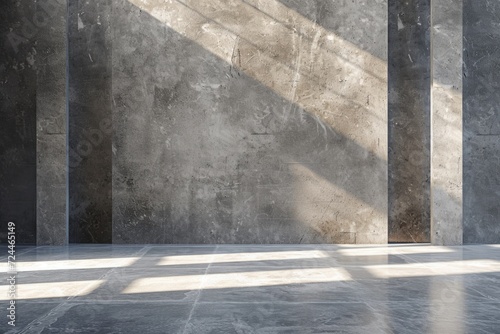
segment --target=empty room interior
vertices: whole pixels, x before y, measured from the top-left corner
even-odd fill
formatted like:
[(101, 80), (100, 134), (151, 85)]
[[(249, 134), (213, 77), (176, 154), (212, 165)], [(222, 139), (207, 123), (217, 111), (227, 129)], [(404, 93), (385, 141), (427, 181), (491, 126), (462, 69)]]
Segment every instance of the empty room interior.
[(500, 332), (500, 0), (1, 0), (0, 9), (0, 333), (80, 333), (255, 334), (384, 333), (481, 334)]

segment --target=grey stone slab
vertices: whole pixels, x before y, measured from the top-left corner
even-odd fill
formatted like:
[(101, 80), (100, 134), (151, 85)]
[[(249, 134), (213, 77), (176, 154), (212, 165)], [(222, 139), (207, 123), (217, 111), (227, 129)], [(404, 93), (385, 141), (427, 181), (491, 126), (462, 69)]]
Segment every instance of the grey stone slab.
[[(58, 333), (72, 332), (99, 333), (157, 332), (180, 333), (338, 333), (413, 333), (418, 332), (445, 333), (451, 330), (463, 333), (495, 333), (497, 325), (500, 273), (500, 248), (495, 245), (448, 247), (401, 245), (387, 246), (303, 245), (243, 246), (239, 245), (211, 246), (162, 246), (72, 245), (67, 247), (50, 247), (24, 248), (25, 255), (38, 254), (32, 261), (32, 270), (24, 271), (27, 262), (20, 262), (19, 283), (19, 321), (27, 332)], [(291, 256), (289, 260), (297, 263), (292, 267), (278, 266), (273, 257), (281, 253), (317, 251), (322, 254), (326, 249), (338, 265), (313, 266), (301, 263), (304, 259)], [(164, 258), (158, 251), (165, 251), (179, 261), (205, 261), (204, 255), (211, 255), (207, 268), (185, 268), (149, 263), (145, 267), (138, 261), (126, 262), (132, 254), (152, 261)], [(270, 262), (277, 266), (250, 265), (215, 265), (215, 261), (236, 256), (258, 256), (268, 253)], [(412, 260), (407, 262), (391, 261), (396, 254), (398, 259)]]
[(468, 303), (461, 301), (457, 301), (453, 304), (450, 303), (446, 308), (438, 304), (417, 303), (401, 303), (381, 304), (375, 305), (378, 314), (383, 314), (386, 331), (396, 333), (413, 333), (417, 332), (434, 333), (449, 332), (447, 331), (462, 333), (498, 333), (497, 322), (494, 315), (498, 310), (498, 304), (478, 303)]
[(400, 255), (411, 261), (423, 263), (428, 262), (449, 262), (458, 261), (489, 260), (495, 260), (499, 258), (500, 254), (500, 250), (491, 249), (471, 250), (461, 249), (457, 249), (450, 252), (442, 252), (433, 253), (432, 251), (414, 254), (410, 254)]
[(500, 170), (500, 160), (498, 160), (500, 149), (500, 145), (499, 136), (468, 136), (464, 142), (464, 243), (498, 243), (500, 230), (500, 211), (498, 206), (500, 193), (500, 176), (497, 171)]
[(37, 179), (36, 183), (37, 193), (37, 244), (62, 245), (68, 242), (67, 234), (66, 205), (67, 184), (66, 133), (66, 89), (67, 23), (66, 19), (67, 7), (67, 2), (63, 0), (57, 1), (51, 0), (38, 3), (36, 7), (37, 17), (43, 17), (44, 22), (37, 36), (37, 53), (36, 57), (37, 67), (37, 96), (36, 107), (37, 129)]
[[(67, 39), (66, 20), (66, 14), (67, 4), (65, 0), (48, 0), (37, 3), (36, 8), (36, 17), (41, 19), (41, 28), (37, 35), (37, 55), (36, 59), (37, 69), (37, 136), (50, 135), (57, 135), (66, 134), (66, 43)], [(59, 160), (59, 157), (53, 156), (54, 160)]]
[[(106, 282), (104, 278), (110, 268), (100, 269), (65, 269), (60, 267), (56, 270), (48, 270), (40, 269), (36, 271), (20, 271), (26, 269), (26, 266), (18, 265), (18, 271), (16, 275), (16, 302), (22, 304), (27, 302), (32, 303), (62, 303), (80, 296), (84, 297), (96, 293)], [(2, 274), (2, 280), (0, 287), (4, 292), (7, 288), (8, 284), (6, 278), (10, 275)]]
[[(37, 248), (36, 247), (32, 245), (16, 245), (15, 252), (16, 250), (15, 256), (20, 256), (30, 252)], [(6, 260), (8, 256), (10, 256), (8, 244), (4, 244), (0, 245), (0, 259), (2, 260)]]
[(112, 158), (111, 137), (112, 130), (111, 115), (112, 96), (111, 83), (111, 39), (109, 21), (111, 13), (111, 1), (104, 0), (91, 2), (70, 2), (68, 9), (68, 76), (68, 118), (68, 166), (69, 170), (68, 183), (68, 197), (69, 241), (84, 243), (111, 243), (112, 206), (111, 201), (111, 162)]
[(213, 254), (219, 246), (217, 245), (185, 245), (181, 246), (177, 245), (152, 245), (145, 255), (146, 256), (157, 256), (180, 255), (192, 255), (201, 254), (206, 255)]
[(36, 11), (34, 1), (9, 1), (1, 1), (0, 8), (0, 35), (2, 42), (2, 51), (0, 55), (0, 111), (1, 115), (0, 130), (0, 242), (5, 243), (7, 239), (7, 223), (11, 221), (17, 223), (17, 243), (34, 244), (36, 240), (36, 96), (37, 89), (36, 76), (36, 36), (39, 30), (33, 23), (33, 18)]
[(67, 176), (66, 163), (66, 134), (55, 134), (51, 135), (38, 135), (37, 140), (37, 154), (38, 158), (37, 171), (37, 245), (63, 245), (67, 243), (67, 234), (66, 205), (67, 191), (66, 180)]
[(498, 179), (498, 167), (500, 123), (498, 87), (500, 87), (500, 78), (498, 74), (500, 68), (498, 42), (499, 33), (497, 16), (500, 10), (500, 5), (496, 2), (487, 3), (464, 0), (463, 33), (464, 57), (463, 97), (464, 153), (464, 186), (464, 243), (499, 243), (498, 230), (500, 226), (500, 212), (497, 205), (500, 194), (500, 183)]
[(462, 66), (463, 62), (462, 31), (462, 1), (439, 0), (432, 2), (432, 80), (431, 93), (432, 97), (431, 116), (431, 136), (432, 140), (431, 173), (431, 243), (438, 245), (459, 245), (463, 243), (462, 184), (463, 176), (462, 168), (463, 160), (462, 142), (463, 138), (462, 111)]
[(211, 267), (227, 267), (262, 268), (264, 269), (269, 268), (315, 268), (328, 267), (336, 264), (337, 260), (329, 257), (319, 258), (299, 258), (294, 259), (292, 254), (289, 259), (283, 259), (279, 260), (275, 259), (259, 259), (255, 260), (249, 259), (237, 259), (217, 258), (212, 262)]
[(474, 280), (466, 281), (465, 285), (468, 292), (469, 291), (480, 298), (485, 301), (498, 303), (500, 300), (500, 291), (496, 288), (500, 282), (500, 272), (494, 272), (492, 273), (485, 273), (481, 275), (476, 275), (476, 278)]
[[(381, 59), (387, 59), (387, 48), (380, 43), (372, 42), (379, 39), (381, 35), (387, 35), (387, 0), (381, 0), (374, 4), (369, 2), (357, 0), (353, 1), (334, 1), (330, 2), (311, 0), (302, 1), (286, 0), (278, 0), (284, 5), (296, 11), (307, 18), (311, 21), (322, 26), (329, 31), (333, 32), (340, 37)], [(249, 3), (259, 3), (256, 1), (249, 1)]]
[(159, 268), (164, 267), (167, 271), (169, 267), (172, 269), (203, 268), (207, 268), (212, 262), (212, 254), (214, 253), (215, 247), (185, 247), (167, 246), (165, 247), (162, 246), (158, 247), (153, 247), (138, 261), (135, 266), (146, 267), (155, 267)]
[(405, 277), (386, 279), (369, 279), (357, 280), (355, 285), (358, 293), (368, 300), (374, 302), (396, 303), (401, 302), (429, 303), (434, 302), (439, 302), (445, 306), (451, 306), (458, 299), (470, 302), (485, 302), (498, 301), (498, 296), (491, 284), (495, 283), (494, 279), (472, 274), (473, 275), (439, 276), (417, 277)]
[[(54, 263), (47, 264), (47, 267), (43, 268), (41, 265), (33, 266), (31, 271), (29, 265), (21, 263), (17, 263), (17, 283), (22, 285), (25, 284), (61, 283), (67, 283), (72, 282), (93, 280), (98, 279), (113, 269), (111, 268), (93, 268), (93, 266), (89, 266), (89, 268), (84, 268), (80, 266), (76, 268), (69, 264), (67, 268), (53, 265)], [(1, 281), (0, 285), (4, 286), (8, 283)], [(49, 270), (50, 267), (58, 269)], [(21, 294), (19, 299), (23, 299)]]
[(198, 304), (190, 321), (187, 325), (185, 333), (213, 333), (217, 332), (224, 333), (252, 332), (261, 333), (347, 333), (355, 331), (357, 333), (383, 333), (380, 320), (372, 309), (364, 303), (346, 303), (316, 304), (312, 303), (284, 304), (260, 304), (242, 303), (236, 304), (224, 303), (216, 304)]
[(242, 244), (235, 244), (231, 245), (225, 244), (219, 244), (214, 253), (219, 254), (226, 253), (230, 254), (233, 253), (248, 252), (246, 253), (263, 252), (271, 252), (294, 251), (306, 251), (330, 249), (335, 249), (339, 246), (330, 244)]
[(428, 252), (413, 254), (406, 254), (402, 256), (410, 261), (419, 263), (428, 262), (442, 262), (461, 261), (467, 258), (474, 258), (472, 259), (483, 258), (479, 256), (476, 257), (472, 255), (468, 256), (460, 250), (453, 252), (438, 253)]
[[(154, 333), (181, 333), (184, 325), (189, 315), (190, 305), (158, 303), (110, 304), (102, 305), (101, 304), (72, 304), (70, 308), (65, 311), (63, 315), (58, 318), (53, 319), (52, 323), (44, 328), (40, 328), (44, 334), (53, 333), (66, 333), (69, 331), (79, 331), (83, 330), (87, 333), (107, 333), (111, 334), (137, 332)], [(134, 308), (129, 306), (134, 304)]]
[[(161, 2), (113, 1), (112, 27), (114, 38), (112, 42), (114, 148), (113, 163), (113, 241), (119, 243), (299, 243), (383, 243), (387, 241), (387, 218), (386, 45), (386, 1), (344, 3), (345, 7), (331, 3), (325, 12), (321, 2), (310, 2), (323, 17), (317, 19), (302, 15), (288, 4), (251, 1), (165, 3)], [(361, 21), (364, 27), (353, 28), (351, 23)]]
[(16, 252), (16, 261), (21, 262), (52, 261), (77, 260), (98, 260), (103, 259), (108, 261), (117, 258), (125, 260), (132, 258), (139, 258), (138, 252), (145, 247), (141, 246), (136, 246), (128, 249), (118, 248), (112, 248), (111, 245), (104, 247), (95, 248), (93, 247), (80, 247), (72, 245), (71, 246), (47, 247), (43, 246), (24, 253)]
[(389, 70), (388, 74), (389, 146), (389, 242), (429, 242), (430, 224), (430, 87), (430, 0), (395, 1), (389, 1)]
[(497, 17), (500, 6), (497, 2), (487, 3), (463, 0), (464, 12), (463, 42), (464, 48), (464, 94), (463, 98), (464, 106), (464, 137), (470, 134), (481, 135), (500, 135), (500, 116), (498, 108), (500, 102), (497, 91), (500, 86), (500, 80), (498, 74), (500, 67), (498, 43), (500, 36)]
[[(298, 303), (327, 303), (358, 302), (363, 300), (364, 290), (359, 290), (357, 285), (352, 279), (336, 280), (333, 276), (327, 277), (334, 271), (326, 270), (310, 270), (301, 271), (295, 267), (295, 270), (286, 268), (279, 269), (261, 268), (250, 268), (238, 267), (236, 268), (210, 268), (205, 278), (199, 301), (204, 302), (247, 302), (256, 303), (260, 302), (279, 303), (283, 302)], [(318, 276), (323, 278), (323, 282), (313, 282)], [(311, 275), (316, 276), (311, 280)]]
[(345, 266), (370, 265), (396, 264), (408, 263), (408, 260), (398, 255), (388, 254), (390, 255), (379, 255), (351, 256), (335, 255), (331, 255), (338, 265)]
[(478, 253), (499, 254), (500, 250), (500, 246), (496, 244), (475, 244), (473, 245), (467, 245), (467, 246), (463, 248), (465, 249), (473, 254)]
[(195, 301), (205, 275), (205, 269), (188, 268), (186, 269), (151, 267), (127, 267), (123, 268), (117, 268), (109, 272), (103, 279), (103, 283), (91, 291), (87, 294), (75, 297), (74, 301), (80, 301), (85, 300), (97, 303), (104, 301), (158, 301), (181, 302), (186, 303)]
[[(92, 256), (93, 254), (97, 254), (97, 255), (101, 253), (105, 256), (109, 256), (113, 257), (118, 256), (128, 256), (133, 254), (146, 252), (150, 247), (147, 245), (126, 245), (98, 244), (71, 244), (71, 247), (68, 247), (69, 254), (79, 254)], [(43, 247), (40, 249), (44, 249)]]
[(38, 318), (50, 312), (53, 308), (57, 306), (57, 303), (33, 303), (21, 301), (16, 301), (16, 317), (15, 326), (11, 326), (5, 321), (6, 317), (0, 323), (0, 331), (3, 333), (19, 333), (25, 328), (32, 322)]

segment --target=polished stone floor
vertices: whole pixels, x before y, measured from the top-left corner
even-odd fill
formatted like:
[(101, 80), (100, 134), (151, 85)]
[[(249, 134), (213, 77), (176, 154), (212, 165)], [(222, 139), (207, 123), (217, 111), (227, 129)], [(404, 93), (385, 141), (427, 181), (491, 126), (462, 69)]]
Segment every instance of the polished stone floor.
[[(18, 247), (16, 255), (17, 276), (16, 327), (8, 326), (6, 318), (8, 301), (6, 278), (1, 280), (0, 297), (3, 312), (0, 333), (154, 333), (205, 334), (228, 333), (242, 334), (263, 333), (371, 333), (500, 333), (500, 245), (486, 245), (455, 247), (437, 247), (426, 245), (359, 246), (355, 245), (221, 245), (217, 246), (111, 245), (72, 245), (68, 247)], [(0, 266), (3, 277), (7, 277), (7, 249), (3, 246)]]

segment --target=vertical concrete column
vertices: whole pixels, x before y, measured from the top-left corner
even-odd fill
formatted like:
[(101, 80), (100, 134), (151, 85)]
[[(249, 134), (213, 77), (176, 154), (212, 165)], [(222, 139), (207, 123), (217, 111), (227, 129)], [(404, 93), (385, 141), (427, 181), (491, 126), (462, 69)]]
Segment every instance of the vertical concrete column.
[(33, 17), (35, 10), (35, 5), (33, 1), (1, 0), (0, 5), (0, 36), (2, 43), (2, 48), (0, 52), (0, 223), (0, 243), (6, 243), (8, 235), (7, 223), (11, 221), (16, 224), (16, 240), (18, 244), (27, 243), (34, 244), (36, 240), (36, 185), (36, 83), (35, 44), (38, 30), (33, 23)]
[(431, 35), (432, 73), (431, 98), (431, 243), (437, 245), (457, 245), (462, 244), (463, 238), (462, 213), (462, 71), (462, 0), (433, 0), (431, 4), (431, 19), (432, 31)]
[(463, 0), (463, 36), (464, 50), (463, 103), (463, 150), (464, 172), (463, 183), (464, 243), (500, 243), (500, 94), (500, 30), (498, 26), (500, 11), (500, 1), (485, 1)]
[(389, 102), (388, 106), (389, 122), (389, 158), (388, 162), (389, 178), (389, 242), (428, 242), (430, 229), (430, 183), (429, 178), (430, 152), (430, 138), (429, 134), (430, 122), (430, 26), (430, 7), (429, 0), (411, 0), (407, 1), (391, 0), (389, 4), (389, 67), (388, 76)]
[(36, 103), (37, 131), (37, 245), (60, 245), (67, 244), (66, 203), (66, 177), (67, 173), (66, 162), (66, 14), (67, 5), (66, 0), (41, 0), (36, 3), (36, 9), (33, 18), (33, 25), (39, 28), (36, 47), (37, 85)]
[(68, 162), (69, 169), (68, 184), (69, 241), (77, 243), (110, 243), (112, 214), (111, 191), (112, 158), (111, 137), (112, 128), (111, 117), (111, 39), (110, 25), (111, 0), (87, 1), (70, 1), (68, 8), (68, 83), (69, 90), (68, 105), (68, 143), (69, 147)]

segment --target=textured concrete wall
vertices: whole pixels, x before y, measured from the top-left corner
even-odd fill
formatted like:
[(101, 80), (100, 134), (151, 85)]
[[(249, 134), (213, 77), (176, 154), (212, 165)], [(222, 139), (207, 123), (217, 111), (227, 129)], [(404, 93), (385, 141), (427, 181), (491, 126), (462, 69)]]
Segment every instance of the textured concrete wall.
[(463, 108), (463, 120), (464, 132), (463, 136), (464, 172), (463, 186), (464, 198), (464, 243), (500, 243), (500, 97), (499, 93), (500, 85), (500, 31), (499, 27), (500, 3), (496, 1), (482, 1), (464, 0), (464, 32), (463, 39), (464, 47)]
[(238, 1), (188, 1), (178, 2), (122, 0), (113, 2), (112, 26), (113, 114), (113, 243), (305, 243), (326, 242), (349, 243), (387, 243), (387, 1)]
[(0, 112), (1, 116), (0, 127), (0, 242), (5, 242), (7, 235), (7, 224), (10, 220), (16, 223), (16, 238), (18, 243), (36, 243), (36, 237), (36, 121), (36, 93), (35, 38), (39, 29), (33, 23), (35, 8), (33, 1), (14, 1), (6, 0), (0, 2), (0, 35), (1, 39), (0, 66)]
[(67, 0), (43, 0), (36, 3), (36, 15), (44, 19), (40, 24), (40, 30), (37, 36), (36, 51), (37, 83), (36, 103), (37, 139), (37, 176), (36, 180), (37, 198), (37, 244), (61, 245), (68, 243), (66, 220), (66, 179), (67, 175), (66, 140), (66, 44), (67, 37), (66, 28)]
[[(0, 58), (0, 242), (5, 242), (7, 221), (16, 221), (18, 243), (61, 244), (67, 243), (66, 219), (70, 220), (70, 242), (165, 243), (382, 243), (388, 241), (402, 242), (429, 241), (429, 221), (432, 213), (432, 243), (500, 243), (499, 176), (500, 137), (498, 22), (499, 5), (495, 2), (464, 1), (463, 62), (463, 234), (462, 229), (461, 20), (461, 6), (450, 0), (437, 0), (432, 3), (432, 70), (430, 58), (429, 0), (395, 1), (233, 1), (210, 0), (173, 2), (132, 0), (70, 1), (66, 35), (65, 0), (3, 1), (0, 5), (0, 31), (3, 44)], [(68, 83), (68, 121), (65, 116), (66, 79)], [(386, 113), (387, 84), (389, 89), (389, 124)], [(68, 44), (69, 65), (66, 78), (66, 37)], [(69, 208), (66, 218), (66, 180), (68, 184)], [(387, 46), (389, 50), (388, 83), (387, 78)]]
[(112, 207), (111, 202), (111, 135), (112, 131), (111, 114), (111, 39), (109, 21), (111, 10), (111, 1), (100, 0), (88, 2), (70, 1), (68, 11), (69, 64), (68, 69), (68, 81), (69, 95), (68, 99), (69, 121), (68, 137), (69, 153), (68, 157), (69, 173), (68, 185), (69, 189), (69, 242), (80, 242), (107, 243), (111, 242)]
[(65, 213), (66, 182), (65, 178), (66, 150), (65, 120), (66, 38), (65, 30), (66, 2), (62, 0), (46, 0), (36, 1), (24, 0), (22, 1), (2, 1), (0, 9), (1, 17), (0, 22), (2, 42), (2, 51), (0, 55), (0, 92), (2, 120), (0, 134), (0, 234), (2, 242), (7, 231), (6, 226), (7, 222), (12, 221), (16, 223), (16, 238), (18, 243), (60, 244), (66, 242)]
[(430, 0), (411, 0), (407, 1), (391, 0), (389, 4), (389, 77), (388, 83), (389, 97), (389, 242), (429, 242), (430, 222), (430, 60)]
[(463, 243), (462, 212), (462, 67), (462, 0), (433, 0), (432, 5), (432, 83), (431, 94), (432, 98), (431, 119), (432, 154), (431, 159), (431, 243), (438, 245), (459, 245)]

